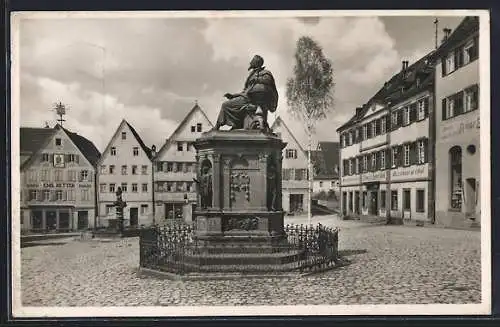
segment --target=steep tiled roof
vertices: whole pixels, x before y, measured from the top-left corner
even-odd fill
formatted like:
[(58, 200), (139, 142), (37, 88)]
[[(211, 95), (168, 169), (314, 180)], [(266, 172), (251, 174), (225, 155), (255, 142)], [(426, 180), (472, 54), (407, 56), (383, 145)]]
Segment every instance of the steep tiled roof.
[(323, 141), (319, 143), (318, 148), (321, 150), (311, 151), (311, 160), (315, 169), (315, 178), (321, 178), (325, 179), (338, 178), (338, 168), (340, 148), (340, 144), (337, 142), (327, 142)]
[(435, 59), (438, 57), (447, 52), (459, 43), (465, 40), (466, 38), (479, 30), (479, 17), (475, 16), (469, 16), (465, 17), (455, 29), (438, 48), (433, 55), (431, 59)]
[(55, 131), (53, 128), (40, 128), (20, 127), (20, 152), (28, 154), (33, 153), (37, 151), (44, 145), (46, 141)]
[(381, 89), (365, 104), (361, 107), (357, 108), (353, 116), (347, 122), (336, 130), (341, 131), (353, 125), (364, 117), (373, 103), (387, 104), (400, 102), (416, 94), (432, 87), (434, 82), (434, 67), (432, 61), (434, 50), (429, 53), (405, 69), (400, 71), (391, 77), (389, 81), (385, 82)]
[(80, 151), (93, 166), (96, 167), (97, 163), (100, 158), (101, 154), (99, 151), (91, 141), (82, 136), (63, 128), (63, 129), (67, 134), (75, 145), (77, 146)]
[(294, 141), (299, 147), (301, 151), (307, 153), (303, 148), (301, 144), (297, 139), (295, 136), (288, 127), (284, 121), (280, 116), (278, 116), (273, 123), (271, 127), (271, 130), (274, 130), (278, 124), (282, 124), (282, 125), (285, 129), (291, 136)]
[(150, 160), (152, 159), (152, 153), (150, 148), (146, 146), (142, 139), (132, 125), (130, 125), (127, 121), (126, 123), (132, 132), (134, 136), (137, 140), (141, 147), (147, 155)]

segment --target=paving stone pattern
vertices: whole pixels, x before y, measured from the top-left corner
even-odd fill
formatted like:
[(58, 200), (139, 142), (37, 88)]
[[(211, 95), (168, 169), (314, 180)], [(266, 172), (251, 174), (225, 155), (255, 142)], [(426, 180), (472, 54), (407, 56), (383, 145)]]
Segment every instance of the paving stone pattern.
[[(306, 277), (287, 279), (251, 279), (196, 281), (176, 281), (137, 277), (136, 273), (139, 261), (138, 237), (113, 241), (93, 240), (78, 241), (70, 239), (22, 249), (22, 301), (25, 306), (125, 306), (222, 305), (378, 304), (480, 303), (480, 232), (474, 231), (452, 230), (422, 227), (371, 225), (358, 222), (342, 221), (334, 217), (314, 218), (314, 224), (320, 221), (326, 225), (340, 227), (340, 251), (351, 261), (350, 265), (328, 272)], [(301, 218), (287, 218), (288, 222), (302, 223), (307, 220)]]

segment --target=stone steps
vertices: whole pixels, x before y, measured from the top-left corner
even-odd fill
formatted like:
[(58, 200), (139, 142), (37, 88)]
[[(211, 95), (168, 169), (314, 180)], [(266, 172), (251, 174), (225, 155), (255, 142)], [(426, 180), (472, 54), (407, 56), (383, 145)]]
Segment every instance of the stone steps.
[(263, 254), (251, 253), (231, 253), (209, 254), (200, 254), (188, 255), (183, 258), (184, 262), (188, 264), (193, 264), (199, 266), (226, 266), (241, 265), (245, 266), (260, 265), (282, 265), (298, 261), (300, 256), (301, 252), (297, 251), (292, 251), (285, 253), (267, 253)]

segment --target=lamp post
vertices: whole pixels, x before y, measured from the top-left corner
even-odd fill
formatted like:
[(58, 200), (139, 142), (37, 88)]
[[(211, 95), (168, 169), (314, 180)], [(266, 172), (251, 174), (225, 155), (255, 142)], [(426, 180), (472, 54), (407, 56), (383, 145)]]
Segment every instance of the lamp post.
[(155, 166), (156, 146), (154, 145), (152, 145), (151, 150), (151, 159), (152, 167), (151, 171), (152, 181), (152, 213), (153, 215), (152, 220), (152, 224), (155, 225), (155, 215), (156, 211), (155, 194), (155, 189), (154, 178)]

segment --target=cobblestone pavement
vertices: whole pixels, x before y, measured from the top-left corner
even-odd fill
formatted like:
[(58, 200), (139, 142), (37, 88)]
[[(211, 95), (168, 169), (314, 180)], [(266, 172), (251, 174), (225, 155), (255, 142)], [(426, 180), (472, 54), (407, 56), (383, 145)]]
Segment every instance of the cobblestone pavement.
[[(22, 298), (24, 306), (62, 306), (213, 305), (279, 305), (318, 304), (415, 304), (438, 303), (480, 303), (480, 233), (476, 231), (451, 230), (421, 227), (367, 225), (357, 222), (339, 220), (335, 217), (313, 217), (313, 223), (320, 221), (325, 224), (340, 227), (340, 251), (352, 261), (350, 265), (324, 273), (302, 278), (278, 279), (245, 279), (222, 281), (174, 281), (151, 278), (137, 278), (136, 271), (139, 262), (138, 239), (134, 238), (106, 242), (96, 241), (57, 240), (55, 244), (48, 242), (43, 246), (22, 248)], [(304, 223), (308, 219), (301, 217), (287, 218), (287, 222)]]

